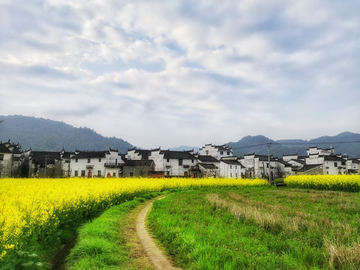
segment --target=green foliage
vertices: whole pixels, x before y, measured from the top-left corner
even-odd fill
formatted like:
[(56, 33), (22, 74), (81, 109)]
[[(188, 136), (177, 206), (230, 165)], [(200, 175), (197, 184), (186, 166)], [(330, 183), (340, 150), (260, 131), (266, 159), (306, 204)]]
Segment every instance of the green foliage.
[(1, 269), (6, 270), (32, 270), (45, 269), (46, 265), (40, 261), (39, 257), (37, 254), (23, 251), (17, 251), (12, 255), (7, 264), (3, 265)]
[(0, 141), (6, 141), (10, 140), (15, 143), (19, 142), (23, 150), (30, 149), (40, 151), (59, 151), (64, 147), (66, 151), (83, 150), (105, 150), (109, 148), (117, 149), (123, 153), (134, 146), (124, 140), (113, 137), (105, 137), (88, 128), (84, 127), (76, 128), (62, 122), (54, 121), (47, 119), (23, 116), (19, 115), (15, 115), (11, 116), (2, 116), (3, 122), (0, 126)]

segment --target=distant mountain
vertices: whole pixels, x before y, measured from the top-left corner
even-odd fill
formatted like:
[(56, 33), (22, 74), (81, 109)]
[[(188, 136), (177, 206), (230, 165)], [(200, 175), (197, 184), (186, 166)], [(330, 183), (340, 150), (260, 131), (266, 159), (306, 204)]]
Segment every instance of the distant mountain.
[(198, 153), (199, 151), (199, 147), (187, 146), (180, 146), (178, 147), (172, 148), (169, 150), (176, 151), (183, 151), (194, 150), (194, 153)]
[(293, 154), (306, 155), (306, 149), (312, 146), (324, 148), (334, 147), (335, 153), (338, 154), (346, 154), (353, 158), (360, 157), (360, 133), (343, 132), (335, 136), (325, 136), (314, 139), (308, 141), (299, 139), (293, 140), (279, 140), (275, 141), (261, 135), (255, 136), (247, 136), (236, 142), (230, 142), (226, 144), (233, 148), (234, 155), (239, 156), (252, 153), (267, 155), (267, 143), (272, 143), (270, 147), (270, 154), (279, 157), (286, 155)]
[(105, 150), (109, 148), (118, 149), (121, 153), (125, 153), (127, 149), (134, 147), (131, 144), (121, 139), (113, 137), (105, 137), (86, 127), (77, 128), (62, 122), (39, 118), (17, 115), (11, 116), (0, 116), (0, 120), (4, 120), (0, 125), (0, 141), (6, 142), (10, 139), (14, 144), (19, 142), (23, 150), (28, 150), (30, 147), (32, 150), (45, 151), (60, 151), (64, 147), (66, 151), (83, 150)]

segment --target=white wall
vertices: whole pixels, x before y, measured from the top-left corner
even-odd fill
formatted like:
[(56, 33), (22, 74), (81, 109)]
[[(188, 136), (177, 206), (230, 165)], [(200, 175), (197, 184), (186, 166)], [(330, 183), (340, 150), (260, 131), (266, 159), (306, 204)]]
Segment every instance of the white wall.
[(12, 153), (1, 153), (3, 156), (3, 160), (0, 160), (0, 170), (1, 174), (0, 177), (2, 178), (6, 177), (10, 177), (11, 173)]
[(224, 178), (241, 178), (241, 173), (242, 171), (241, 166), (240, 164), (236, 165), (232, 164), (228, 164), (223, 161), (220, 161), (220, 176)]

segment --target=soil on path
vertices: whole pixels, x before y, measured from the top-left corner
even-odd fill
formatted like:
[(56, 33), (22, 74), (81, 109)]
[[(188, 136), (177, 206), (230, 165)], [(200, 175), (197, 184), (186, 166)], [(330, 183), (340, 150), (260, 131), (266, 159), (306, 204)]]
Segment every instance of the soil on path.
[[(149, 233), (145, 223), (147, 213), (148, 213), (154, 203), (150, 202), (140, 211), (136, 220), (136, 229), (137, 235), (148, 257), (151, 261), (156, 270), (162, 270), (181, 269), (175, 267), (173, 263), (155, 243), (155, 242)], [(161, 197), (157, 199), (161, 199), (165, 197)]]

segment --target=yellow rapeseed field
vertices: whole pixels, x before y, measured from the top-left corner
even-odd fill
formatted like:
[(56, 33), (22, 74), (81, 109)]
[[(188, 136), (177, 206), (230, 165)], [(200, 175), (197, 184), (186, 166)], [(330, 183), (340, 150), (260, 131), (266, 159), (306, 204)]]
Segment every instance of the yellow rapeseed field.
[(152, 179), (146, 178), (99, 178), (95, 179), (75, 178), (49, 179), (22, 179), (6, 178), (0, 180), (0, 261), (9, 251), (26, 249), (30, 242), (46, 243), (46, 241), (59, 241), (59, 236), (62, 231), (77, 226), (112, 206), (134, 198), (142, 194), (170, 189), (193, 187), (248, 186), (258, 186), (267, 185), (267, 181), (259, 179), (251, 180), (237, 179), (206, 178), (202, 179), (180, 178)]
[(360, 192), (360, 175), (299, 175), (297, 176), (290, 176), (286, 177), (284, 181), (287, 186), (299, 188), (308, 188), (322, 190), (334, 190), (352, 192)]

